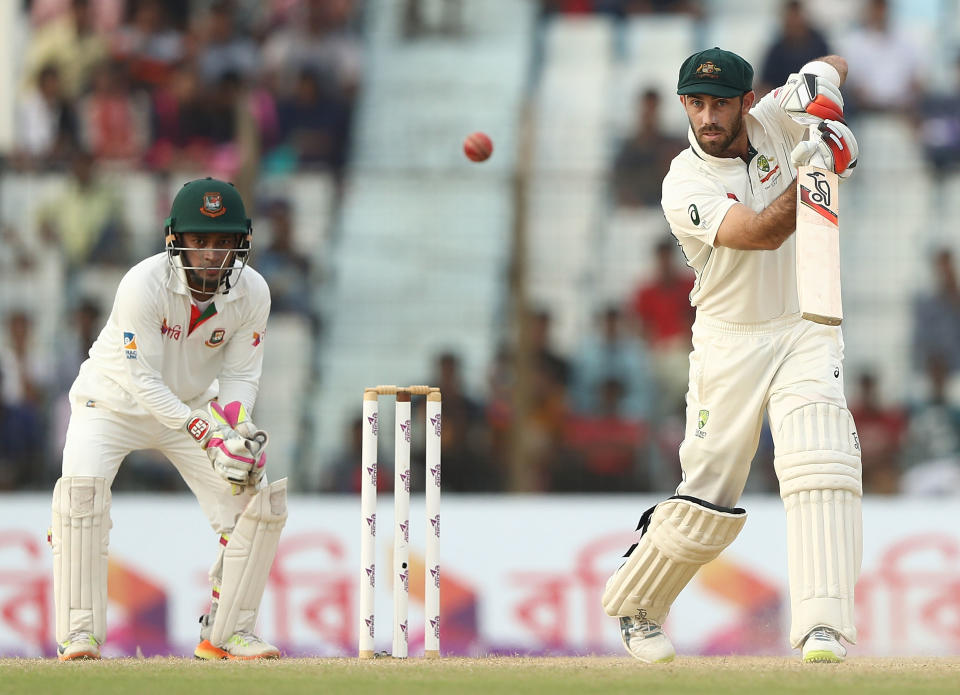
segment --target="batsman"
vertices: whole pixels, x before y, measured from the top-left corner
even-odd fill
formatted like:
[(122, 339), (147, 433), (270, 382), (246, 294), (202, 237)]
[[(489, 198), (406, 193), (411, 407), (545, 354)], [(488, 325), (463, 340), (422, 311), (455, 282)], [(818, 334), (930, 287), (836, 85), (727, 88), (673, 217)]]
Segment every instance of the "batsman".
[(156, 449), (166, 456), (190, 488), (219, 539), (219, 552), (211, 570), (212, 596), (210, 611), (200, 618), (200, 641), (194, 654), (201, 659), (279, 658), (280, 650), (255, 635), (257, 612), (286, 518), (286, 479), (268, 485), (265, 473), (267, 435), (249, 419), (257, 397), (263, 357), (263, 341), (270, 308), (270, 292), (262, 276), (247, 265), (253, 232), (241, 196), (232, 184), (209, 178), (186, 183), (176, 195), (164, 229), (165, 250), (130, 268), (120, 283), (110, 315), (70, 390), (71, 415), (63, 453), (62, 474), (53, 491), (51, 539), (57, 644), (59, 660), (98, 659), (106, 635), (108, 551), (112, 483), (125, 456), (133, 450)]
[(689, 121), (689, 147), (675, 158), (663, 183), (662, 206), (672, 232), (697, 277), (690, 299), (696, 310), (686, 403), (686, 432), (679, 454), (683, 476), (674, 496), (644, 512), (638, 530), (643, 532), (621, 566), (608, 581), (602, 599), (606, 614), (619, 618), (622, 640), (631, 655), (644, 662), (670, 661), (676, 651), (661, 627), (675, 599), (701, 566), (716, 558), (737, 536), (746, 522), (746, 510), (737, 507), (758, 442), (765, 411), (775, 443), (775, 467), (785, 508), (791, 609), (790, 642), (806, 662), (841, 662), (847, 654), (841, 640), (855, 644), (854, 588), (861, 566), (861, 466), (858, 436), (844, 396), (842, 373), (843, 341), (840, 327), (804, 320), (799, 307), (796, 264), (797, 167), (812, 165), (846, 179), (854, 170), (859, 153), (856, 139), (843, 120), (842, 86), (848, 69), (844, 58), (828, 55), (799, 67), (784, 85), (758, 100), (752, 88), (753, 68), (733, 52), (714, 47), (691, 55), (680, 67), (677, 92)]

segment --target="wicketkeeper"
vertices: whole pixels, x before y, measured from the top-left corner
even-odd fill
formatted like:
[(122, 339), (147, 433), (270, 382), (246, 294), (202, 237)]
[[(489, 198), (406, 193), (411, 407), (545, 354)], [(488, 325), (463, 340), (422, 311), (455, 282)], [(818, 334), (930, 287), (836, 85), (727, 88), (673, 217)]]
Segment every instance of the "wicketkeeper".
[[(697, 278), (690, 299), (697, 310), (690, 361), (685, 438), (679, 451), (683, 475), (676, 495), (645, 512), (640, 523), (641, 537), (608, 582), (602, 599), (606, 613), (619, 618), (623, 642), (632, 655), (645, 662), (670, 661), (675, 650), (661, 627), (674, 600), (700, 567), (718, 556), (740, 533), (747, 513), (736, 505), (743, 491), (766, 411), (775, 441), (775, 466), (786, 511), (791, 609), (790, 645), (802, 649), (803, 661), (843, 661), (846, 651), (839, 639), (855, 643), (854, 588), (861, 564), (861, 464), (857, 433), (844, 396), (842, 377), (843, 340), (840, 328), (802, 320), (798, 304), (795, 243), (797, 166), (811, 164), (848, 178), (858, 159), (857, 141), (843, 121), (842, 84), (848, 71), (845, 59), (830, 55), (806, 64), (781, 87), (756, 102), (752, 67), (736, 54), (715, 47), (690, 56), (680, 69), (677, 93), (690, 121), (689, 147), (675, 158), (663, 184), (662, 206), (671, 229)], [(814, 140), (804, 140), (811, 123), (819, 124)]]
[(138, 263), (122, 278), (108, 322), (93, 345), (69, 393), (72, 411), (63, 454), (62, 475), (54, 487), (51, 544), (53, 549), (56, 631), (59, 659), (98, 658), (106, 633), (108, 547), (112, 482), (124, 457), (133, 450), (156, 449), (165, 454), (194, 493), (219, 539), (219, 553), (210, 573), (213, 586), (210, 612), (201, 617), (200, 642), (194, 654), (203, 659), (279, 658), (279, 650), (254, 634), (258, 609), (286, 517), (286, 479), (268, 485), (265, 475), (267, 435), (249, 420), (258, 392), (270, 298), (268, 286), (261, 275), (247, 265), (253, 232), (240, 195), (232, 184), (210, 178), (189, 182), (178, 192), (165, 225), (165, 251)]

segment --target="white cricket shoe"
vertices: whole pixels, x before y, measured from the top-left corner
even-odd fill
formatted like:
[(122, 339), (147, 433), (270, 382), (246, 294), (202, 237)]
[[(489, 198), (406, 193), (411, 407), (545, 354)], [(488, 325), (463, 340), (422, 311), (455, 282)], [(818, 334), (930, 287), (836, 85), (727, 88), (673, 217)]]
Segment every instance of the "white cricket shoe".
[(844, 661), (847, 651), (840, 641), (840, 636), (836, 630), (822, 626), (818, 626), (809, 632), (802, 646), (802, 662), (807, 663), (838, 663)]
[(658, 623), (643, 617), (645, 612), (641, 611), (639, 617), (619, 617), (621, 637), (628, 652), (637, 659), (646, 663), (664, 663), (672, 661), (675, 655), (675, 648)]
[(219, 660), (223, 659), (236, 660), (271, 659), (280, 658), (280, 650), (252, 633), (245, 631), (237, 631), (221, 647), (214, 645), (207, 639), (203, 639), (197, 647), (194, 654), (196, 658), (208, 660)]
[(70, 634), (64, 643), (58, 645), (58, 658), (61, 661), (78, 660), (98, 660), (101, 658), (100, 651), (100, 644), (92, 634), (88, 632), (75, 632)]

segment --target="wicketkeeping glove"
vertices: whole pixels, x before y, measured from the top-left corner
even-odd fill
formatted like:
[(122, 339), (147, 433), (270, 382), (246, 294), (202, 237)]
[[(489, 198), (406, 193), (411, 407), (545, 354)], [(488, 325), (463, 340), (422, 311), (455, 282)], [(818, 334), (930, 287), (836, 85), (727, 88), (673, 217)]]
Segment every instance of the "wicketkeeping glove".
[(799, 143), (791, 153), (791, 161), (794, 168), (805, 165), (810, 165), (835, 172), (842, 179), (849, 178), (857, 164), (858, 154), (858, 145), (855, 137), (849, 127), (837, 121), (827, 120), (811, 128), (810, 139)]
[(237, 486), (256, 485), (263, 475), (266, 460), (263, 452), (268, 439), (265, 432), (257, 430), (248, 419), (241, 403), (235, 401), (224, 406), (212, 400), (206, 408), (193, 411), (185, 426), (188, 432), (207, 454), (214, 468), (220, 476)]
[(818, 75), (806, 73), (793, 73), (788, 78), (786, 84), (774, 91), (774, 96), (779, 104), (796, 122), (807, 125), (821, 122), (825, 120), (842, 121), (844, 102), (839, 88), (829, 80)]

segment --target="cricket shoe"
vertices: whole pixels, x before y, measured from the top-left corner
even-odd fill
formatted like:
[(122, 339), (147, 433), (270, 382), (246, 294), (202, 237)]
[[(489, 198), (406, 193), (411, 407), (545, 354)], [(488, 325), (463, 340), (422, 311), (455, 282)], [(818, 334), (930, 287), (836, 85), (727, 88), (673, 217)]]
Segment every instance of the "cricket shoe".
[(199, 659), (210, 660), (239, 660), (272, 659), (280, 658), (280, 650), (252, 633), (245, 631), (237, 631), (220, 647), (215, 646), (207, 639), (203, 639), (195, 650), (194, 656)]
[(88, 632), (74, 632), (69, 635), (64, 643), (58, 645), (58, 658), (61, 661), (78, 660), (98, 660), (101, 658), (100, 651), (100, 644), (92, 634)]
[(838, 663), (843, 662), (846, 656), (846, 649), (840, 642), (838, 632), (830, 628), (819, 626), (809, 632), (803, 644), (802, 651), (802, 662), (807, 663)]
[(640, 617), (619, 617), (622, 641), (628, 652), (637, 659), (646, 663), (664, 663), (672, 661), (675, 655), (675, 648), (658, 623), (643, 617), (645, 611), (640, 611)]

